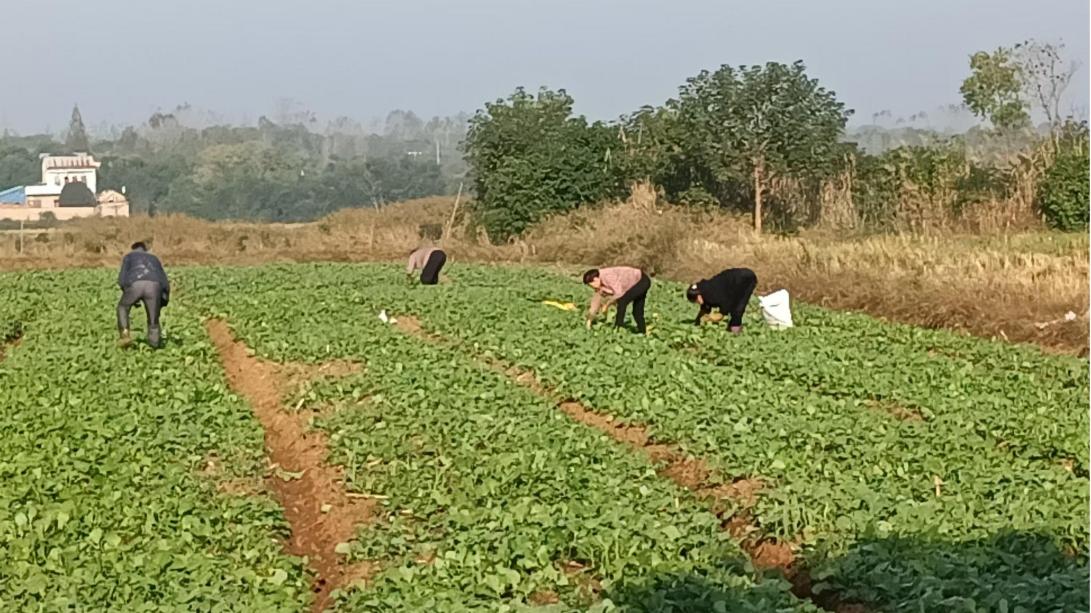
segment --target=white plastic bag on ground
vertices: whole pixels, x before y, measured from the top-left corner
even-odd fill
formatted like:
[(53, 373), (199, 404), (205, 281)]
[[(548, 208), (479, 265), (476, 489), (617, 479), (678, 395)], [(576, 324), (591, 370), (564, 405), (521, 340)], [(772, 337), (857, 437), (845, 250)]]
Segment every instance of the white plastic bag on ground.
[(791, 315), (789, 295), (786, 289), (782, 289), (765, 296), (759, 296), (759, 301), (764, 319), (772, 327), (776, 329), (780, 329), (793, 327), (792, 315)]

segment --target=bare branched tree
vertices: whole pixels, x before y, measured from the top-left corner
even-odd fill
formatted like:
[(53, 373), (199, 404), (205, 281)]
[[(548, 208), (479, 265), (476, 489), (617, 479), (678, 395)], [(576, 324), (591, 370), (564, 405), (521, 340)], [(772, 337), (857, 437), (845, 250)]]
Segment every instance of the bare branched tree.
[(1066, 61), (1064, 57), (1065, 45), (1061, 42), (1054, 43), (1031, 40), (1015, 45), (1015, 53), (1024, 90), (1045, 117), (1055, 140), (1058, 136), (1058, 132), (1065, 118), (1061, 110), (1062, 101), (1065, 93), (1080, 65), (1078, 61)]

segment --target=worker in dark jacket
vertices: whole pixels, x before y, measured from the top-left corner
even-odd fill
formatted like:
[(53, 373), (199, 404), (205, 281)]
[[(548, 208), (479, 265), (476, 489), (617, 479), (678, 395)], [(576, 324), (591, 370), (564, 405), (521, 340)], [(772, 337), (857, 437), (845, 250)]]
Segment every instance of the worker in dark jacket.
[(154, 347), (159, 347), (161, 339), (159, 317), (161, 308), (169, 303), (170, 288), (169, 281), (159, 259), (148, 252), (144, 242), (137, 242), (132, 245), (131, 250), (123, 259), (118, 278), (118, 284), (122, 291), (122, 296), (117, 308), (117, 318), (121, 345), (126, 346), (131, 343), (129, 319), (131, 307), (138, 302), (142, 302), (147, 314), (148, 330), (148, 343)]
[(731, 332), (737, 334), (742, 331), (742, 319), (750, 299), (756, 287), (757, 281), (756, 273), (746, 268), (732, 268), (721, 272), (709, 279), (699, 281), (691, 285), (686, 292), (687, 299), (700, 305), (700, 309), (695, 322), (699, 327), (703, 317), (711, 313), (713, 308), (719, 309), (720, 313), (730, 317), (728, 325)]

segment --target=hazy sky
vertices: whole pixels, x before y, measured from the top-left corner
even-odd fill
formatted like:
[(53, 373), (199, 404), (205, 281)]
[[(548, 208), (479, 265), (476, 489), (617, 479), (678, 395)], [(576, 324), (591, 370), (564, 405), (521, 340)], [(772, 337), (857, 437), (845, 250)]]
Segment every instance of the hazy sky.
[(857, 111), (856, 122), (886, 108), (901, 116), (961, 101), (957, 92), (971, 52), (1010, 44), (1027, 38), (1064, 39), (1070, 55), (1084, 63), (1071, 87), (1073, 101), (1085, 114), (1088, 103), (1088, 0), (800, 0), (796, 1), (498, 0), (0, 0), (0, 74), (4, 85), (0, 100), (0, 125), (23, 133), (64, 127), (72, 104), (78, 102), (88, 125), (141, 123), (156, 109), (170, 110), (183, 101), (239, 121), (270, 113), (277, 99), (294, 98), (325, 118), (344, 114), (362, 120), (402, 107), (426, 116), (476, 110), (485, 101), (508, 95), (516, 85), (565, 87), (575, 98), (580, 112), (603, 120), (671, 97), (687, 76), (719, 65), (803, 59), (812, 73)]

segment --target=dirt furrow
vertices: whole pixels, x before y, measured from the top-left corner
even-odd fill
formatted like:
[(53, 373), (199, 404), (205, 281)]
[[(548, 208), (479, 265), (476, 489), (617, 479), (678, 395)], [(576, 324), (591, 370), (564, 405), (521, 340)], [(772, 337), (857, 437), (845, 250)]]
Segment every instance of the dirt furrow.
[[(809, 574), (796, 557), (796, 545), (765, 536), (748, 511), (765, 485), (760, 479), (743, 477), (728, 480), (714, 473), (703, 459), (689, 455), (676, 446), (654, 441), (647, 427), (621, 421), (593, 410), (573, 399), (564, 397), (542, 383), (533, 372), (508, 363), (498, 358), (469, 350), (472, 358), (506, 375), (515, 382), (556, 403), (556, 407), (574, 420), (596, 429), (633, 450), (646, 456), (655, 464), (659, 475), (692, 492), (710, 506), (710, 510), (722, 521), (723, 528), (733, 536), (750, 558), (754, 568), (779, 571), (792, 583), (794, 595), (814, 602), (823, 609), (840, 613), (864, 613), (869, 609), (859, 604), (843, 602), (832, 593), (814, 594)], [(395, 317), (396, 327), (405, 333), (430, 342), (464, 350), (464, 343), (424, 329), (419, 320), (409, 314)]]
[[(759, 530), (745, 516), (745, 510), (754, 504), (756, 493), (762, 489), (763, 483), (757, 479), (740, 478), (727, 483), (717, 477), (704, 460), (686, 454), (676, 446), (655, 442), (647, 427), (620, 421), (611, 416), (597, 412), (570, 398), (564, 398), (543, 384), (533, 372), (512, 365), (492, 356), (472, 355), (473, 358), (504, 374), (515, 382), (556, 403), (556, 407), (575, 421), (596, 429), (632, 449), (646, 456), (655, 464), (660, 475), (714, 503), (714, 509), (735, 536), (749, 540)], [(758, 568), (787, 568), (794, 560), (791, 545), (761, 542), (762, 555), (753, 561)], [(402, 315), (396, 318), (396, 326), (404, 332), (434, 343), (456, 346), (458, 342), (425, 330), (415, 317)], [(759, 548), (756, 542), (752, 548), (756, 553)]]
[[(374, 515), (374, 500), (349, 497), (344, 490), (342, 468), (327, 463), (329, 449), (326, 434), (308, 427), (308, 413), (290, 412), (282, 405), (284, 393), (301, 379), (316, 373), (304, 374), (305, 368), (297, 365), (281, 365), (254, 357), (247, 345), (235, 339), (226, 321), (212, 319), (205, 323), (208, 333), (217, 349), (231, 387), (248, 401), (264, 430), (266, 452), (271, 471), (265, 482), (283, 508), (292, 534), (285, 547), (290, 554), (305, 557), (314, 577), (312, 584), (314, 595), (312, 611), (322, 611), (329, 605), (332, 590), (368, 579), (375, 569), (371, 563), (348, 564), (336, 550), (338, 545), (352, 540), (357, 525), (369, 521)], [(316, 367), (317, 374), (342, 373), (347, 368), (340, 364)]]

